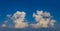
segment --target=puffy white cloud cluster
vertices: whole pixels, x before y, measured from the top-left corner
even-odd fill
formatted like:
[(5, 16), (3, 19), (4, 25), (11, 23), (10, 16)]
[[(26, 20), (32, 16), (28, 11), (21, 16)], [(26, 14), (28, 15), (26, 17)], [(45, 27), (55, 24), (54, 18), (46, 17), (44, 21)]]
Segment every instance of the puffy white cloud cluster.
[(29, 25), (28, 24), (27, 22), (23, 22), (25, 21), (25, 17), (26, 13), (24, 12), (17, 11), (13, 16), (13, 21), (15, 25), (14, 27), (17, 28), (24, 28)]
[(32, 24), (30, 25), (34, 28), (39, 28), (44, 27), (42, 28), (54, 27), (55, 20), (51, 19), (51, 16), (49, 12), (37, 11), (37, 13), (33, 13), (33, 17), (34, 17), (37, 23), (36, 24)]
[[(6, 16), (12, 19), (14, 21), (12, 21), (14, 24), (14, 28), (25, 28), (29, 26), (30, 25), (32, 26), (30, 27), (37, 28), (43, 28), (54, 27), (54, 24), (56, 21), (52, 19), (52, 17), (49, 12), (38, 11), (35, 13), (33, 13), (33, 17), (35, 18), (36, 23), (34, 24), (28, 24), (28, 22), (23, 22), (27, 20), (25, 20), (26, 18), (25, 19), (26, 13), (24, 12), (17, 11), (17, 12), (12, 15), (14, 16), (12, 16), (9, 14)], [(6, 27), (8, 22), (9, 21), (5, 21), (3, 25), (2, 26), (2, 27)], [(11, 27), (10, 25), (9, 27)]]

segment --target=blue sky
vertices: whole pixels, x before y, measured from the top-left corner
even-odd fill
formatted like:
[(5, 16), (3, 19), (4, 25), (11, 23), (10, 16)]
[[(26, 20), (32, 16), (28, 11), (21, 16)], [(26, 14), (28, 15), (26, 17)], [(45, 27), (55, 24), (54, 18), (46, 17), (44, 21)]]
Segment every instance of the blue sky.
[(53, 18), (56, 20), (58, 25), (60, 25), (60, 0), (0, 0), (0, 16), (1, 14), (0, 19), (0, 27), (2, 23), (3, 25), (3, 22), (7, 19), (6, 16), (7, 14), (11, 14), (12, 15), (17, 11), (22, 11), (26, 12), (26, 18), (28, 21), (28, 22), (32, 23), (30, 22), (34, 22), (34, 20), (32, 16), (33, 12), (36, 12), (36, 10), (41, 10), (50, 12), (52, 16), (55, 16)]

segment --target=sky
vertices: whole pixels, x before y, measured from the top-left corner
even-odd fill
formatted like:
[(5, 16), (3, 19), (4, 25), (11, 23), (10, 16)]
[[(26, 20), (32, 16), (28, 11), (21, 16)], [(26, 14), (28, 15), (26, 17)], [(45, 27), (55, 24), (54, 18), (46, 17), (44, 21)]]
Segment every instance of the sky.
[[(59, 14), (60, 13), (60, 0), (0, 0), (0, 28), (2, 26), (2, 24), (4, 24), (7, 19), (8, 22), (5, 23), (8, 23), (7, 27), (9, 24), (14, 26), (12, 23), (13, 23), (12, 20), (14, 20), (14, 19), (10, 19), (15, 16), (14, 15), (15, 13), (21, 13), (22, 14), (22, 19), (19, 20), (24, 20), (25, 19), (26, 21), (24, 21), (28, 23), (31, 24), (31, 23), (35, 23), (36, 20), (35, 20), (37, 17), (35, 16), (33, 17), (33, 13), (35, 13), (35, 15), (39, 13), (37, 11), (39, 11), (39, 12), (43, 11), (42, 13), (44, 14), (43, 12), (47, 11), (46, 12), (49, 12), (51, 16), (53, 16), (52, 19), (56, 20), (56, 23), (55, 26), (58, 28), (60, 26), (60, 14)], [(8, 19), (7, 15), (10, 16)], [(26, 27), (26, 23), (23, 23), (23, 24), (25, 24)], [(23, 15), (25, 15), (25, 18), (24, 17)], [(15, 18), (16, 19), (16, 18)], [(17, 23), (17, 22), (16, 22)], [(19, 22), (20, 23), (20, 22)], [(22, 23), (21, 23), (22, 24)], [(15, 24), (16, 25), (16, 24)], [(29, 26), (29, 25), (28, 26)], [(35, 25), (34, 26), (35, 26)]]

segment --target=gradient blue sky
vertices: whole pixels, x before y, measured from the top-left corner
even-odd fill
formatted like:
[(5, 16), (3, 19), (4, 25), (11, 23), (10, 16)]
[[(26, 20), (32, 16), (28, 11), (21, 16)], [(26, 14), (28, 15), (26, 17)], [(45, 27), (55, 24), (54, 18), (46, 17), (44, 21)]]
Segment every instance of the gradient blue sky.
[(16, 11), (22, 11), (26, 12), (26, 18), (28, 21), (29, 22), (34, 22), (34, 20), (32, 16), (33, 12), (36, 12), (36, 10), (41, 10), (50, 12), (52, 16), (55, 16), (52, 18), (56, 19), (58, 25), (59, 23), (60, 25), (60, 0), (0, 0), (0, 16), (1, 14), (0, 19), (0, 27), (1, 25), (6, 19), (6, 15), (9, 14), (13, 15)]

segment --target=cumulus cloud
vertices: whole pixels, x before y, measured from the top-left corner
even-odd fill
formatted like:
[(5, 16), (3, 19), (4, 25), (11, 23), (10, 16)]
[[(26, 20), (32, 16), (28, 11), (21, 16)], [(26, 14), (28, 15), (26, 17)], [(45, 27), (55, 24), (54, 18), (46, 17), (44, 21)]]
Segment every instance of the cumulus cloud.
[(12, 17), (13, 17), (14, 27), (17, 28), (24, 28), (28, 26), (28, 23), (27, 22), (23, 22), (25, 21), (25, 16), (26, 14), (27, 13), (18, 11), (15, 13), (14, 14)]
[(39, 28), (44, 27), (42, 28), (54, 27), (55, 20), (52, 19), (52, 17), (49, 12), (37, 11), (37, 13), (33, 13), (33, 17), (34, 17), (37, 23), (35, 24), (31, 24), (31, 26), (35, 28)]
[(6, 27), (6, 24), (2, 24), (2, 27)]

